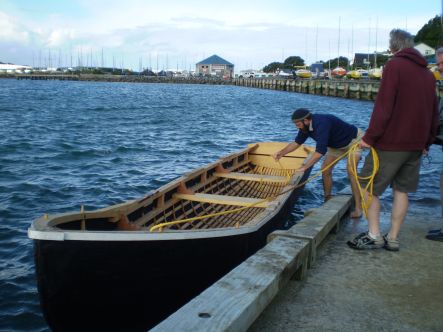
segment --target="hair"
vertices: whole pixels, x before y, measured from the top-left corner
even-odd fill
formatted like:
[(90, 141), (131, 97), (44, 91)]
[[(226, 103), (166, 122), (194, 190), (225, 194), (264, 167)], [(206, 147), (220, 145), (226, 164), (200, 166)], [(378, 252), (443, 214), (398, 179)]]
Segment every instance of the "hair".
[(437, 57), (443, 54), (443, 47), (441, 47), (436, 50), (436, 55)]
[(392, 52), (397, 52), (403, 49), (408, 48), (414, 47), (414, 43), (413, 38), (411, 34), (403, 30), (399, 29), (394, 29), (390, 31), (390, 36), (389, 47)]

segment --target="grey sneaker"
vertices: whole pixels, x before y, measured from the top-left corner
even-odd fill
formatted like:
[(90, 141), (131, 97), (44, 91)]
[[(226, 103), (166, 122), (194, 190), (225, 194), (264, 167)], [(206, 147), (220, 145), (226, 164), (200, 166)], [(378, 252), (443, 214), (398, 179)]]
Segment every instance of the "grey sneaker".
[(381, 236), (377, 239), (372, 239), (369, 235), (367, 231), (366, 233), (362, 233), (352, 240), (347, 242), (348, 246), (354, 249), (360, 250), (371, 249), (376, 249), (381, 248), (385, 245), (385, 241)]
[(398, 240), (394, 240), (389, 238), (388, 234), (385, 234), (383, 237), (384, 242), (384, 247), (386, 250), (393, 251), (399, 251), (399, 242)]

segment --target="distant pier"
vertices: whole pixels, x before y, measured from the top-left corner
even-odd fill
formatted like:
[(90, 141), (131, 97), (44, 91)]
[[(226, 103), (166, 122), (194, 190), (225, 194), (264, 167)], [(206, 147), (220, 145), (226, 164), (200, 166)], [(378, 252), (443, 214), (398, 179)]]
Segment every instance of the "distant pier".
[[(1, 75), (0, 73), (0, 78), (15, 78), (19, 80), (59, 80), (82, 81), (110, 82), (151, 83), (199, 84), (224, 85), (231, 85), (274, 90), (319, 95), (364, 100), (375, 101), (381, 81), (362, 79), (358, 80), (342, 79), (297, 79), (275, 78), (243, 78), (223, 79), (216, 77), (166, 77), (135, 75), (70, 74), (29, 74)], [(437, 87), (438, 94), (443, 97), (443, 87)]]
[[(362, 79), (297, 79), (275, 78), (235, 78), (231, 80), (233, 85), (257, 88), (292, 92), (328, 96), (362, 100), (375, 101), (377, 96), (380, 84), (380, 80)], [(437, 84), (436, 91), (439, 96), (443, 98), (443, 84)]]
[(237, 78), (232, 80), (234, 85), (257, 88), (268, 89), (309, 94), (313, 94), (346, 98), (367, 100), (374, 101), (377, 95), (380, 83), (379, 81), (369, 80), (346, 80), (342, 79), (330, 80), (302, 79), (295, 80), (291, 79), (265, 78), (256, 79), (254, 78), (249, 79)]

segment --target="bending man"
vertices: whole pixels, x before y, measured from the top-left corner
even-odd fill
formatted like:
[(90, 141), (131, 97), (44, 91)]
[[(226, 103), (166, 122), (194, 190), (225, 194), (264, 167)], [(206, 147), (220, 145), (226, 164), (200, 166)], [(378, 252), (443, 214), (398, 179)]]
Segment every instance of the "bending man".
[[(292, 121), (299, 130), (294, 142), (290, 143), (284, 148), (273, 155), (274, 159), (278, 160), (285, 155), (297, 149), (310, 137), (316, 141), (316, 149), (314, 154), (305, 165), (298, 169), (298, 171), (304, 171), (314, 165), (321, 157), (325, 155), (324, 161), (321, 168), (324, 169), (345, 153), (356, 143), (362, 138), (363, 132), (358, 128), (332, 115), (326, 114), (312, 114), (308, 109), (300, 108), (295, 111), (292, 115)], [(358, 218), (362, 216), (361, 203), (361, 199), (355, 178), (351, 174), (351, 170), (348, 165), (348, 171), (351, 187), (355, 202), (355, 208), (351, 215), (352, 218)], [(325, 202), (330, 198), (332, 190), (332, 170), (335, 164), (322, 173), (324, 194)], [(360, 158), (360, 150), (356, 150), (355, 159), (357, 163)]]

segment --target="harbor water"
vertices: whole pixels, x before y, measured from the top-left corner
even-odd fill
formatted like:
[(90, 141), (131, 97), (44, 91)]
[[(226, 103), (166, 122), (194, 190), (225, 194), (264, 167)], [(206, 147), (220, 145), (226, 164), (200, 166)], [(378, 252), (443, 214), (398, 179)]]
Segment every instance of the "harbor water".
[[(0, 331), (49, 331), (40, 311), (33, 259), (33, 242), (27, 238), (27, 230), (33, 220), (45, 213), (51, 214), (80, 210), (81, 205), (90, 210), (137, 198), (191, 170), (209, 163), (222, 156), (245, 147), (248, 143), (262, 141), (292, 141), (297, 131), (289, 118), (295, 108), (306, 107), (317, 113), (331, 113), (366, 130), (373, 106), (372, 102), (234, 86), (161, 84), (144, 84), (60, 81), (33, 81), (0, 79)], [(430, 157), (423, 160), (419, 191), (411, 196), (411, 207), (427, 215), (440, 216), (439, 174), (443, 155), (441, 147), (431, 146)], [(307, 184), (286, 222), (286, 227), (293, 225), (307, 209), (318, 206), (323, 200), (321, 180), (318, 178)], [(334, 193), (348, 185), (345, 161), (340, 161), (334, 172)], [(389, 211), (392, 200), (391, 192), (383, 195), (383, 209)], [(313, 173), (320, 169), (317, 164)]]

